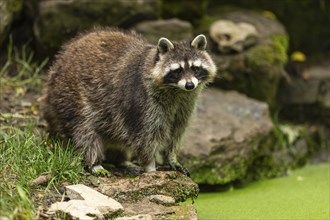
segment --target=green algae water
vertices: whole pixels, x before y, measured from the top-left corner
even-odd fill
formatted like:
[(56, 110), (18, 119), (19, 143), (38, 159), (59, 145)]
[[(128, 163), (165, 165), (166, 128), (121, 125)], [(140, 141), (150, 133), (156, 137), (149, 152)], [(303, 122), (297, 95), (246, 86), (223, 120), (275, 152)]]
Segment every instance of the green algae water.
[(198, 213), (199, 219), (203, 220), (214, 219), (286, 219), (330, 219), (330, 195), (329, 190), (330, 186), (329, 175), (329, 170), (330, 164), (322, 164), (320, 165), (307, 166), (302, 169), (291, 172), (290, 175), (285, 177), (257, 182), (246, 186), (241, 189), (235, 189), (227, 192), (217, 193), (201, 193), (196, 201), (194, 205)]

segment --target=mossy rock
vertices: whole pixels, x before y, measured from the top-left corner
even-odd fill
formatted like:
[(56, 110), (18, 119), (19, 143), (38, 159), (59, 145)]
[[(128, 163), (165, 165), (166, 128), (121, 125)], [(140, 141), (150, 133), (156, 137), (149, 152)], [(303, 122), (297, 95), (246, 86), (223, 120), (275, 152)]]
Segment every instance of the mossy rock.
[(175, 202), (181, 202), (185, 201), (190, 198), (193, 199), (197, 198), (199, 190), (198, 185), (195, 183), (188, 177), (181, 173), (172, 171), (159, 171), (155, 172), (145, 173), (139, 176), (135, 177), (118, 177), (104, 178), (102, 182), (98, 187), (101, 192), (121, 202), (134, 202), (140, 201), (151, 195), (163, 195), (173, 197), (175, 200)]
[(200, 102), (197, 112), (191, 123), (191, 127), (187, 132), (180, 154), (181, 161), (190, 171), (192, 179), (199, 184), (226, 184), (243, 178), (246, 174), (248, 169), (252, 163), (255, 156), (254, 152), (260, 148), (263, 138), (268, 138), (273, 128), (272, 123), (268, 115), (268, 108), (267, 104), (248, 98), (243, 95), (233, 91), (229, 92), (215, 89), (207, 89), (202, 96)]
[(283, 67), (286, 63), (288, 58), (286, 52), (286, 51), (288, 47), (288, 38), (287, 36), (282, 34), (282, 35), (278, 34), (273, 36), (272, 37), (270, 42), (265, 44), (257, 45), (256, 47), (252, 47), (249, 51), (250, 54), (246, 57), (246, 65), (251, 68), (255, 71), (257, 71), (261, 68), (262, 70), (259, 71), (266, 71), (275, 65), (278, 65)]
[(187, 160), (186, 165), (188, 167), (192, 170), (191, 177), (195, 182), (199, 184), (216, 185), (224, 185), (231, 182), (241, 179), (245, 176), (248, 168), (252, 160), (251, 161), (252, 155), (239, 155), (235, 158), (230, 158), (225, 155), (217, 155), (198, 162), (194, 160)]
[(166, 19), (173, 18), (177, 18), (188, 21), (192, 22), (194, 24), (198, 23), (200, 19), (204, 17), (206, 15), (207, 11), (208, 4), (208, 0), (202, 0), (191, 2), (193, 1), (187, 0), (183, 0), (179, 1), (175, 0), (162, 0), (161, 13), (162, 17)]
[(192, 26), (189, 22), (177, 19), (169, 19), (167, 20), (145, 21), (138, 24), (132, 28), (134, 30), (139, 33), (140, 33), (151, 43), (156, 45), (157, 44), (160, 37), (165, 37), (171, 40), (172, 41), (176, 41), (192, 39)]
[(238, 11), (227, 12), (220, 18), (230, 20), (234, 22), (245, 22), (251, 24), (257, 29), (259, 36), (258, 43), (254, 46), (251, 47), (240, 53), (220, 54), (213, 46), (214, 59), (219, 69), (218, 73), (220, 77), (215, 81), (215, 85), (225, 89), (233, 89), (248, 95), (248, 96), (268, 103), (272, 110), (276, 105), (276, 95), (279, 82), (285, 73), (284, 67), (288, 60), (287, 51), (289, 44), (289, 39), (283, 26), (278, 21), (267, 18), (258, 13), (244, 10)]
[(1, 20), (0, 25), (0, 45), (8, 36), (8, 32), (9, 34), (10, 27), (13, 22), (20, 14), (22, 10), (24, 2), (24, 0), (0, 0), (0, 16)]
[(180, 155), (183, 163), (190, 171), (191, 177), (196, 183), (206, 185), (224, 185), (235, 183), (243, 183), (263, 179), (276, 177), (286, 175), (288, 170), (303, 166), (308, 162), (313, 152), (321, 152), (320, 146), (324, 146), (325, 143), (315, 142), (315, 135), (307, 127), (287, 124), (281, 124), (275, 119), (271, 120), (268, 115), (268, 109), (266, 104), (246, 97), (233, 91), (229, 92), (220, 91), (215, 89), (208, 89), (202, 96), (196, 116), (192, 121), (192, 127), (187, 131), (186, 140), (183, 144)]
[(95, 26), (109, 26), (127, 28), (141, 21), (155, 19), (160, 16), (160, 2), (156, 0), (145, 0), (141, 1), (137, 0), (128, 1), (122, 0), (111, 0), (113, 1), (102, 0), (95, 2), (91, 0), (83, 1), (76, 0), (70, 1), (57, 1), (51, 0), (49, 1), (40, 1), (38, 4), (38, 15), (34, 23), (34, 32), (41, 50), (46, 53), (52, 54), (59, 49), (63, 43), (82, 31), (90, 29)]

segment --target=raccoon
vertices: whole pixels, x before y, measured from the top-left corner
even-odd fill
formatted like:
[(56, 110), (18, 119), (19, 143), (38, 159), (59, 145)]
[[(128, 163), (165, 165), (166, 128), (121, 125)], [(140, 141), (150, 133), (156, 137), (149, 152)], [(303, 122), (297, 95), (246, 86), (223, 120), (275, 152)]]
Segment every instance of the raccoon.
[(156, 155), (163, 155), (164, 161), (168, 163), (172, 169), (180, 171), (188, 175), (188, 171), (177, 161), (176, 153), (181, 140), (196, 105), (197, 100), (202, 90), (216, 76), (216, 67), (210, 56), (206, 51), (207, 41), (205, 35), (199, 35), (191, 41), (172, 42), (166, 38), (160, 38), (157, 46), (148, 43), (136, 33), (110, 29), (98, 29), (77, 37), (65, 45), (57, 56), (54, 64), (50, 67), (43, 110), (44, 117), (48, 123), (50, 133), (58, 133), (65, 138), (73, 140), (74, 147), (83, 151), (85, 164), (94, 171), (104, 168), (100, 165), (105, 158), (105, 150), (108, 146), (115, 145), (135, 156), (146, 172), (156, 171)]

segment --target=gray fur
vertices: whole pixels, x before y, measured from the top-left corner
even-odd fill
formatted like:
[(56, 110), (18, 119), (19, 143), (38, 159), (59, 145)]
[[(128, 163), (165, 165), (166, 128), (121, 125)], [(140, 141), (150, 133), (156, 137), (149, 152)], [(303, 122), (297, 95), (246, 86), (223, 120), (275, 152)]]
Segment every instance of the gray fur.
[[(110, 144), (115, 144), (132, 153), (136, 156), (147, 171), (153, 171), (156, 153), (161, 152), (170, 164), (176, 163), (176, 152), (191, 115), (195, 108), (196, 101), (205, 84), (211, 81), (215, 75), (216, 69), (213, 62), (206, 51), (191, 46), (189, 42), (171, 42), (167, 40), (159, 40), (167, 46), (174, 46), (168, 51), (159, 51), (159, 46), (149, 45), (140, 37), (132, 33), (125, 33), (120, 31), (104, 29), (106, 30), (95, 30), (87, 34), (79, 36), (63, 47), (54, 64), (50, 69), (44, 108), (44, 116), (52, 133), (59, 133), (66, 138), (71, 138), (76, 148), (83, 150), (85, 163), (90, 167), (100, 164), (105, 158), (104, 147)], [(169, 85), (164, 84), (165, 69), (170, 63), (199, 58), (207, 65), (209, 73), (207, 79), (203, 79), (197, 88), (188, 92)], [(187, 64), (182, 76), (186, 77), (192, 73)]]

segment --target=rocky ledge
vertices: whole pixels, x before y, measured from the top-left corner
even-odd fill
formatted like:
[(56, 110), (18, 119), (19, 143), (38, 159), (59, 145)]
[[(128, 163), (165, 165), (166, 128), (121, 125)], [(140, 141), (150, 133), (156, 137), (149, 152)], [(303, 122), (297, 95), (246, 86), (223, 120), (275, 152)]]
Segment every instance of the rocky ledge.
[(104, 218), (118, 219), (197, 219), (197, 213), (194, 207), (190, 204), (177, 204), (191, 198), (193, 200), (197, 197), (199, 190), (198, 185), (189, 178), (180, 173), (172, 171), (158, 171), (156, 172), (144, 173), (138, 176), (122, 177), (115, 176), (108, 178), (97, 178), (98, 183), (96, 187), (88, 187), (82, 184), (66, 186), (65, 194), (70, 200), (52, 204), (48, 211), (49, 216), (55, 215), (58, 216), (64, 215), (68, 215), (74, 219), (106, 219)]

